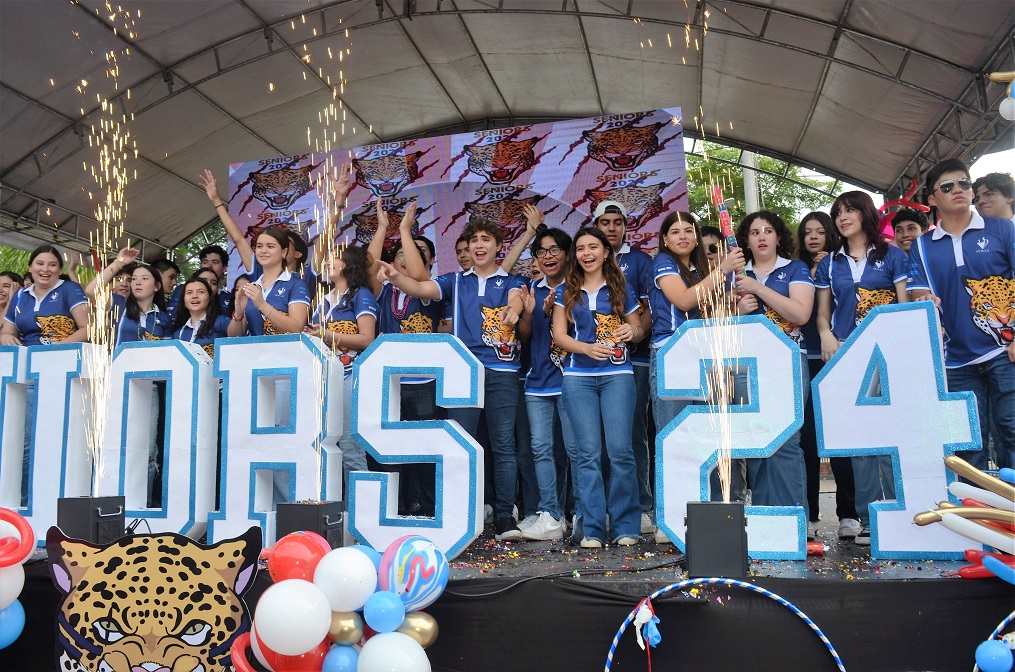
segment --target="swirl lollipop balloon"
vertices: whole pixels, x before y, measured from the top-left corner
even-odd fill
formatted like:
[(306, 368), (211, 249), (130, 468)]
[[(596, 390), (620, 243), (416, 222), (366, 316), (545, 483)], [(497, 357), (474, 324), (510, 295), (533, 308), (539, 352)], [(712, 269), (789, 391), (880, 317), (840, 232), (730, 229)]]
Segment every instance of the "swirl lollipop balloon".
[(429, 540), (420, 536), (410, 535), (399, 539), (392, 543), (382, 556), (379, 573), (380, 590), (386, 590), (398, 594), (405, 605), (406, 611), (413, 611), (425, 608), (437, 600), (446, 587), (449, 579), (449, 566), (445, 555)]

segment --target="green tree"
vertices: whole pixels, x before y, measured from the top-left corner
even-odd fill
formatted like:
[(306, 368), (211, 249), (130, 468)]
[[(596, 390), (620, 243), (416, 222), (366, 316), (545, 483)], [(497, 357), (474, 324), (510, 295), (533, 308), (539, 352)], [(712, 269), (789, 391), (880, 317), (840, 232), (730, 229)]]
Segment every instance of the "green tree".
[(196, 233), (191, 237), (173, 249), (173, 259), (181, 270), (181, 280), (188, 278), (200, 268), (200, 262), (198, 255), (200, 250), (209, 245), (217, 244), (228, 250), (231, 244), (221, 222), (216, 220), (214, 223)]
[[(785, 161), (756, 154), (757, 178), (761, 208), (773, 211), (780, 215), (791, 229), (795, 230), (802, 215), (814, 210), (828, 210), (834, 198), (831, 194), (836, 182), (830, 178), (806, 175), (801, 167), (791, 166), (787, 172)], [(735, 226), (746, 213), (744, 209), (744, 192), (743, 169), (739, 166), (740, 149), (705, 141), (696, 145), (704, 148), (701, 155), (686, 155), (690, 211), (704, 225), (718, 226), (717, 210), (712, 203), (710, 189), (714, 184), (721, 187), (725, 198), (733, 198), (736, 202), (728, 209)]]

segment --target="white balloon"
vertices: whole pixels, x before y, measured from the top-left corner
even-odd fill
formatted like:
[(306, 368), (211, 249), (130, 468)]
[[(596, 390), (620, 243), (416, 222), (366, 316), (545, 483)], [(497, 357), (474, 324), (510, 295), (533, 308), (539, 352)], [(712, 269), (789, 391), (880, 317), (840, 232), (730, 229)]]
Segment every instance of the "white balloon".
[(4, 609), (14, 602), (20, 594), (23, 588), (25, 580), (25, 575), (23, 567), (20, 563), (11, 566), (0, 568), (0, 610)]
[(334, 549), (324, 556), (317, 566), (314, 575), (314, 583), (327, 597), (332, 611), (350, 612), (362, 608), (368, 598), (376, 591), (378, 579), (377, 571), (373, 563), (367, 555), (355, 549), (346, 547)]
[(409, 636), (398, 632), (375, 634), (363, 647), (358, 660), (357, 672), (431, 672), (431, 664), (422, 646)]
[(258, 635), (266, 647), (279, 654), (297, 656), (308, 652), (320, 644), (328, 634), (331, 621), (331, 610), (326, 596), (318, 587), (307, 581), (299, 579), (288, 579), (280, 582), (268, 588), (257, 603), (254, 620)]

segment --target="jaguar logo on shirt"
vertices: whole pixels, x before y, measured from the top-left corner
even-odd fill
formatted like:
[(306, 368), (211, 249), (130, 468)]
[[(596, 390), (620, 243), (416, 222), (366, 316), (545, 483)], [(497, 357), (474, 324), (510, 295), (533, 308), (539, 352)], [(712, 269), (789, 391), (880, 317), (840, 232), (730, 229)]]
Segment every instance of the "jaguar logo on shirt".
[(782, 281), (784, 280), (786, 276), (785, 272), (780, 272), (777, 276), (777, 280)]
[(498, 278), (494, 280), (494, 285), (499, 288), (503, 285), (503, 280), (500, 278)]
[(881, 270), (884, 266), (884, 262), (883, 260), (879, 260), (874, 262), (874, 265), (876, 269)]
[(987, 251), (986, 248), (990, 240), (985, 236), (977, 241), (977, 245), (980, 249), (980, 251)]
[(59, 298), (57, 294), (52, 292), (49, 296), (49, 300), (52, 302), (56, 302)]
[(279, 288), (276, 293), (277, 296), (283, 296), (285, 290), (284, 286), (283, 288)]

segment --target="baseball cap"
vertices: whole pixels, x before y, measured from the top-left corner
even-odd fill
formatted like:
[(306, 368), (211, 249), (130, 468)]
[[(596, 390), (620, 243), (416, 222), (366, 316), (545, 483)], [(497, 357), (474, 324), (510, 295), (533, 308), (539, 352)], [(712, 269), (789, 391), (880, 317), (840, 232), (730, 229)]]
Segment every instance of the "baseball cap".
[(620, 214), (626, 222), (627, 216), (626, 210), (620, 202), (613, 200), (604, 200), (597, 205), (593, 211), (592, 216), (594, 221), (606, 214)]

